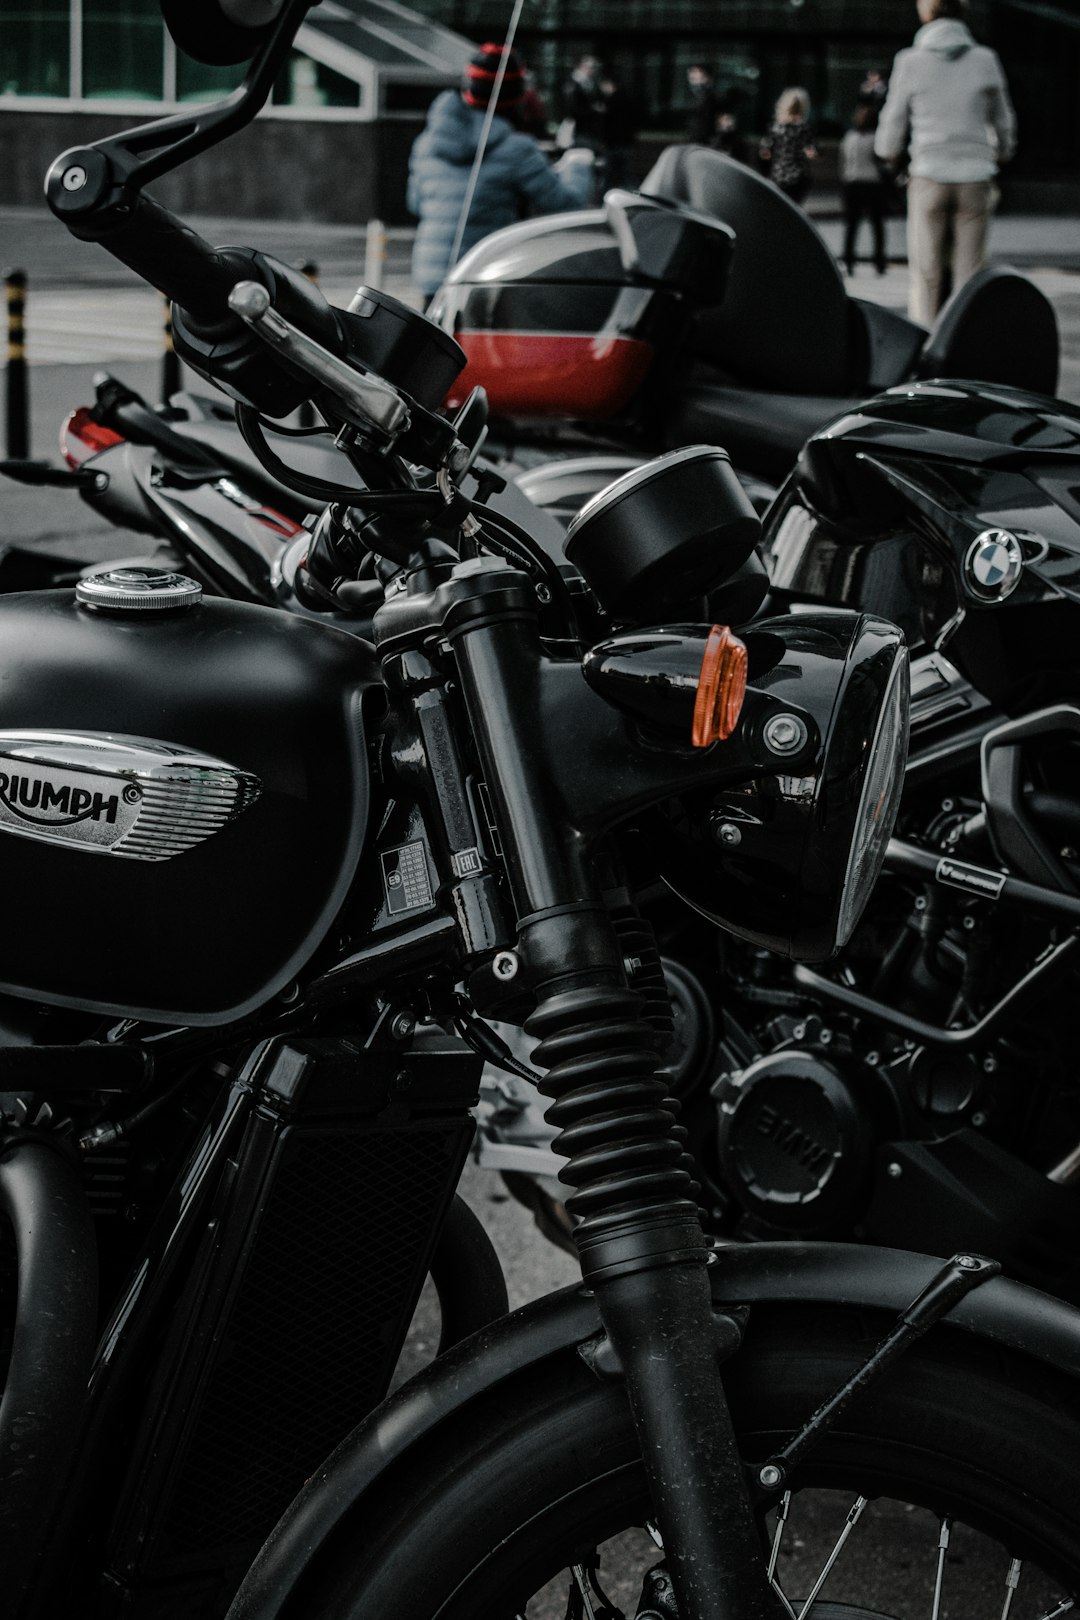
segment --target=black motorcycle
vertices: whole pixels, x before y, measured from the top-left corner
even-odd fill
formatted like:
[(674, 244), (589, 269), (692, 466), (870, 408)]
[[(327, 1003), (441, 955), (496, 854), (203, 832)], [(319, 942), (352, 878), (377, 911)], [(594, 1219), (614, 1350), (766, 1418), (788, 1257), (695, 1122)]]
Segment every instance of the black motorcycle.
[[(684, 907), (655, 892), (643, 903), (659, 937), (676, 1026), (667, 1071), (682, 1105), (713, 1231), (742, 1239), (840, 1237), (946, 1253), (965, 1246), (993, 1253), (1011, 1274), (1071, 1300), (1080, 1299), (1080, 1104), (1071, 1063), (1080, 841), (1076, 612), (1080, 583), (1080, 410), (1004, 387), (934, 381), (873, 398), (812, 438), (763, 522), (762, 554), (768, 563), (772, 606), (798, 613), (816, 602), (874, 611), (903, 626), (912, 654), (911, 744), (898, 827), (859, 929), (827, 970), (798, 960), (820, 954), (811, 935), (793, 949), (790, 901), (778, 912), (775, 936), (761, 937), (764, 898), (753, 889), (756, 845), (775, 825), (734, 795), (710, 833), (756, 906), (751, 939), (735, 943), (727, 888), (724, 938), (688, 925)], [(480, 1162), (501, 1171), (555, 1240), (568, 1240), (549, 1132), (519, 1080), (489, 1084)], [(711, 905), (691, 839), (681, 881), (668, 869), (668, 887), (706, 915)], [(513, 1041), (519, 1061), (529, 1061), (528, 1044)]]
[[(774, 823), (753, 873), (768, 930), (770, 896), (798, 896), (790, 943), (842, 944), (875, 880), (901, 780), (908, 681), (900, 632), (876, 616), (835, 608), (757, 622), (743, 639), (680, 614), (749, 554), (758, 526), (725, 458), (712, 450), (660, 459), (575, 536), (592, 595), (572, 590), (525, 535), (462, 495), (455, 474), (471, 457), (469, 422), (433, 413), (462, 357), (420, 316), (389, 299), (341, 313), (264, 255), (206, 245), (139, 187), (255, 112), (286, 56), (307, 0), (288, 0), (254, 33), (207, 4), (175, 7), (176, 34), (212, 13), (220, 48), (256, 54), (243, 89), (226, 102), (63, 155), (49, 179), (56, 214), (170, 291), (185, 358), (232, 390), (250, 437), (309, 397), (336, 423), (358, 478), (334, 492), (307, 559), (317, 590), (344, 598), (369, 554), (385, 587), (375, 644), (133, 568), (0, 601), (0, 858), (11, 903), (0, 968), (8, 1033), (0, 1190), (16, 1236), (17, 1286), (0, 1428), (5, 1595), (19, 1614), (218, 1615), (248, 1616), (519, 1616), (563, 1569), (562, 1613), (673, 1617), (882, 1614), (884, 1598), (863, 1587), (858, 1608), (817, 1601), (847, 1541), (872, 1523), (881, 1497), (899, 1502), (909, 1560), (915, 1510), (929, 1508), (936, 1611), (980, 1534), (1003, 1548), (1005, 1607), (1062, 1615), (1080, 1578), (1076, 1465), (1077, 1312), (995, 1276), (995, 1263), (820, 1246), (709, 1251), (659, 1064), (665, 1034), (632, 984), (642, 930), (625, 916), (626, 869), (660, 812), (677, 846), (700, 835), (703, 885), (725, 864), (709, 818), (736, 793)], [(586, 1285), (516, 1314), (448, 1353), (383, 1407), (378, 1402), (465, 1149), (486, 1018), (525, 1020), (562, 1135)], [(799, 1562), (803, 1492), (821, 1485), (853, 1496), (839, 1536), (809, 1571)], [(731, 918), (753, 932), (753, 899), (732, 869)]]

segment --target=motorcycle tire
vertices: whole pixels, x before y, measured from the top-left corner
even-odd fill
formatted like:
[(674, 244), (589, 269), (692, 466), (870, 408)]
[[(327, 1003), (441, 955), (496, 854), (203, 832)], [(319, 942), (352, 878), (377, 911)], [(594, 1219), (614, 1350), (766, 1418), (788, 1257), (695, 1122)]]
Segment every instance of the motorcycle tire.
[[(791, 1480), (790, 1516), (784, 1530), (795, 1556), (777, 1560), (791, 1613), (799, 1618), (837, 1535), (819, 1527), (820, 1506), (840, 1491), (840, 1522), (854, 1497), (873, 1499), (810, 1609), (811, 1620), (877, 1620), (880, 1616), (939, 1614), (933, 1598), (936, 1567), (944, 1558), (942, 1616), (1002, 1614), (1021, 1620), (1062, 1615), (1080, 1586), (1080, 1383), (951, 1328), (937, 1327), (870, 1390), (860, 1395)], [(367, 1620), (379, 1614), (402, 1620), (511, 1620), (601, 1614), (610, 1620), (674, 1611), (639, 1602), (644, 1574), (663, 1557), (655, 1542), (639, 1531), (639, 1569), (612, 1568), (605, 1559), (628, 1560), (626, 1531), (648, 1523), (650, 1512), (625, 1399), (618, 1382), (600, 1382), (575, 1354), (551, 1360), (523, 1386), (514, 1380), (450, 1424), (438, 1456), (407, 1457), (381, 1477), (375, 1500), (364, 1499), (332, 1567), (298, 1597), (308, 1620)], [(725, 1381), (744, 1457), (759, 1461), (771, 1455), (865, 1359), (891, 1323), (873, 1313), (828, 1307), (754, 1308), (742, 1347), (725, 1366)], [(878, 1552), (851, 1560), (863, 1527), (876, 1517), (878, 1537), (900, 1554), (898, 1578)], [(803, 1495), (816, 1504), (810, 1530), (824, 1541), (816, 1551), (796, 1525)], [(983, 1559), (996, 1598), (962, 1599), (979, 1573), (974, 1558)], [(606, 1542), (593, 1594), (586, 1603), (578, 1593)], [(1013, 1571), (1028, 1602), (1002, 1603)], [(958, 1554), (940, 1552), (942, 1523), (962, 1546)], [(889, 1580), (919, 1587), (902, 1607)], [(773, 1514), (763, 1515), (763, 1559), (774, 1535)], [(917, 1521), (927, 1548), (920, 1555), (912, 1536)]]

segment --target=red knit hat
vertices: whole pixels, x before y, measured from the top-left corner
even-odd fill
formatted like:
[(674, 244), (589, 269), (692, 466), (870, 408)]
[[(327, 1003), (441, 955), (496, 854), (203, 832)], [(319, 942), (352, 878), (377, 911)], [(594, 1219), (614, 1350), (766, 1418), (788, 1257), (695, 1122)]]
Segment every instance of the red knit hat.
[(497, 105), (500, 111), (519, 106), (525, 94), (524, 63), (515, 50), (506, 51), (502, 45), (487, 43), (481, 46), (466, 68), (462, 94), (467, 105), (479, 108), (487, 108), (504, 56), (506, 62)]

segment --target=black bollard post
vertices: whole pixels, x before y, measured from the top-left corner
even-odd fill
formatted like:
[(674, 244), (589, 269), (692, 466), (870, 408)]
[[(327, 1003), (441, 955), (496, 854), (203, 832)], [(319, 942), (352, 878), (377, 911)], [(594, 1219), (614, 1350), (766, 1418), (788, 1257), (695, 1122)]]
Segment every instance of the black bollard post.
[(6, 452), (9, 459), (29, 460), (30, 448), (27, 365), (25, 338), (25, 313), (27, 274), (20, 270), (7, 270), (5, 276), (8, 326), (6, 392)]
[[(298, 415), (298, 425), (304, 428), (316, 427), (316, 420), (313, 406), (310, 401), (304, 401), (299, 408)], [(314, 261), (305, 261), (300, 267), (302, 273), (317, 286), (319, 282), (319, 267)]]
[(180, 364), (173, 345), (171, 310), (171, 300), (164, 296), (164, 314), (163, 349), (160, 392), (162, 404), (167, 404), (172, 395), (180, 389)]

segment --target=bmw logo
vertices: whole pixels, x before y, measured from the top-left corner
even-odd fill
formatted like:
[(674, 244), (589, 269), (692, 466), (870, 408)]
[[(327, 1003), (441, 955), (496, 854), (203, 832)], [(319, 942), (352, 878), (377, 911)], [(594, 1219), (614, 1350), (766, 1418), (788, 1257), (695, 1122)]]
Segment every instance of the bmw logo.
[(1024, 565), (1024, 553), (1020, 542), (1014, 534), (1002, 529), (989, 529), (982, 532), (971, 542), (964, 559), (964, 576), (966, 585), (973, 595), (984, 601), (997, 602), (1005, 599), (1013, 592), (1020, 581)]

